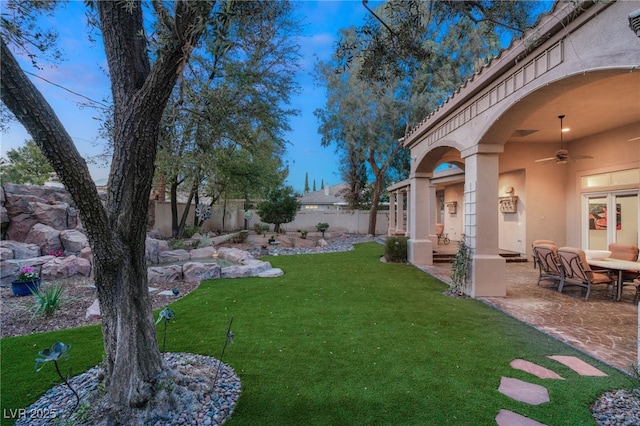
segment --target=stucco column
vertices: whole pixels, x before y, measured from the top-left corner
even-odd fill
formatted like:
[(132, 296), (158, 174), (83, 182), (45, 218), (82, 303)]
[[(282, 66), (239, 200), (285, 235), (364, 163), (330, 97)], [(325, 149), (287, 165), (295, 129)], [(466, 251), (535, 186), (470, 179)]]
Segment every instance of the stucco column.
[(498, 184), (499, 170), (498, 155), (502, 150), (502, 145), (477, 145), (471, 150), (463, 152), (465, 160), (465, 238), (472, 251), (473, 258), (471, 276), (471, 297), (498, 296), (506, 296), (506, 284), (505, 259), (500, 256), (498, 248), (499, 240), (498, 235), (499, 195)]
[(395, 191), (389, 191), (389, 221), (388, 236), (392, 236), (395, 234), (396, 226), (395, 212), (396, 206), (395, 207), (396, 202), (396, 198)]
[(431, 212), (434, 209), (430, 205), (430, 195), (431, 189), (430, 180), (431, 174), (420, 174), (416, 173), (410, 177), (410, 189), (409, 194), (410, 198), (409, 205), (412, 211), (409, 215), (411, 235), (408, 244), (408, 258), (409, 262), (415, 265), (426, 266), (433, 265), (433, 243), (429, 236), (430, 232)]
[(397, 224), (396, 229), (396, 234), (404, 233), (405, 229), (404, 224), (404, 192), (400, 190), (397, 190), (397, 213), (396, 220)]
[(430, 184), (428, 188), (428, 203), (430, 211), (429, 218), (429, 239), (433, 242), (437, 242), (438, 240), (436, 232), (436, 225), (439, 219), (440, 215), (440, 204), (437, 196), (436, 185)]
[(410, 239), (411, 231), (411, 202), (410, 195), (411, 191), (409, 186), (406, 189), (406, 215), (405, 236)]

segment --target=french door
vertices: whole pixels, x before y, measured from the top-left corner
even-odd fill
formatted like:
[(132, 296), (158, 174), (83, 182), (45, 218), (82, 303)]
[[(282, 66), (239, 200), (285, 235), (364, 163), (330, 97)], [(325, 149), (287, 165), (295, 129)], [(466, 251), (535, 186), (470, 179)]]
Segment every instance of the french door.
[(583, 232), (586, 249), (606, 250), (611, 242), (615, 242), (639, 246), (639, 202), (637, 189), (631, 191), (608, 192), (584, 195), (583, 216), (587, 218)]

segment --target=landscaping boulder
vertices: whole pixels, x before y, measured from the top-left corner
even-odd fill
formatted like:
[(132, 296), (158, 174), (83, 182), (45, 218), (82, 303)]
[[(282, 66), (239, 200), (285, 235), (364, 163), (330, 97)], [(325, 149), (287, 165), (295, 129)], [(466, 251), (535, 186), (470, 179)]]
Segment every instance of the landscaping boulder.
[(73, 229), (69, 229), (61, 231), (60, 236), (60, 240), (64, 249), (64, 252), (66, 255), (71, 254), (76, 255), (80, 254), (83, 249), (84, 248), (89, 246), (88, 240), (85, 234), (77, 230)]
[(207, 279), (217, 278), (221, 278), (221, 270), (220, 266), (214, 263), (187, 262), (183, 266), (183, 275), (184, 281), (189, 282), (200, 282)]
[(0, 246), (4, 249), (8, 249), (12, 251), (12, 259), (27, 259), (37, 257), (41, 255), (40, 247), (36, 244), (22, 243), (15, 241), (2, 240), (4, 241), (0, 241)]
[(33, 215), (39, 223), (45, 224), (53, 228), (61, 231), (69, 228), (68, 219), (68, 215), (69, 205), (65, 203), (50, 204), (41, 202), (33, 202), (32, 205)]
[(87, 309), (85, 317), (87, 319), (97, 319), (101, 317), (101, 313), (98, 299), (95, 299), (91, 306)]
[(236, 248), (221, 247), (218, 251), (219, 256), (231, 262), (237, 263), (242, 265), (247, 264), (255, 259), (249, 252)]
[(178, 265), (169, 265), (167, 266), (162, 266), (150, 267), (147, 269), (148, 277), (148, 282), (151, 283), (155, 282), (162, 283), (168, 283), (182, 279), (182, 266)]
[(13, 259), (14, 258), (14, 254), (13, 250), (10, 249), (5, 247), (0, 247), (0, 261)]
[(207, 247), (201, 248), (191, 250), (190, 255), (190, 259), (197, 259), (212, 258), (213, 254), (217, 252), (215, 248), (211, 246)]
[(13, 215), (9, 212), (11, 220), (7, 228), (6, 233), (6, 239), (20, 242), (24, 242), (29, 232), (37, 222), (37, 219), (29, 213), (20, 213)]
[(221, 278), (239, 278), (246, 277), (257, 276), (261, 273), (266, 271), (272, 268), (270, 263), (254, 259), (252, 260), (246, 260), (245, 264), (239, 265), (235, 265), (222, 268)]
[(53, 227), (39, 223), (37, 222), (29, 232), (25, 240), (26, 243), (31, 243), (36, 244), (40, 247), (41, 253), (46, 254), (63, 249), (60, 239), (60, 231), (53, 228)]
[(156, 264), (160, 262), (159, 258), (159, 254), (164, 251), (169, 251), (168, 241), (152, 238), (148, 236), (146, 239), (145, 252), (145, 256), (148, 261), (152, 263)]
[(61, 258), (54, 257), (42, 266), (41, 275), (44, 279), (57, 279), (75, 276), (76, 275), (81, 275), (87, 277), (91, 275), (91, 263), (86, 259), (72, 255), (67, 257)]
[(23, 259), (11, 259), (2, 261), (0, 267), (0, 280), (3, 285), (8, 284), (16, 278), (21, 268), (26, 267), (32, 267), (39, 276), (40, 274), (42, 265), (55, 258), (52, 256), (40, 256), (35, 258)]
[(183, 249), (179, 249), (177, 250), (171, 250), (162, 252), (158, 254), (159, 263), (167, 263), (183, 261), (190, 259), (190, 255), (188, 251)]

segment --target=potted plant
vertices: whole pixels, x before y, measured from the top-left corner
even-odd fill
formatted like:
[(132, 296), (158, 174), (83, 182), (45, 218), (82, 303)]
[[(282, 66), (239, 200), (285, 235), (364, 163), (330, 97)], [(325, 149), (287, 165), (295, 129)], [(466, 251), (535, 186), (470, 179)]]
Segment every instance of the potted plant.
[(22, 267), (16, 279), (12, 283), (12, 291), (14, 295), (19, 296), (25, 296), (37, 292), (39, 288), (41, 280), (38, 276), (33, 267)]

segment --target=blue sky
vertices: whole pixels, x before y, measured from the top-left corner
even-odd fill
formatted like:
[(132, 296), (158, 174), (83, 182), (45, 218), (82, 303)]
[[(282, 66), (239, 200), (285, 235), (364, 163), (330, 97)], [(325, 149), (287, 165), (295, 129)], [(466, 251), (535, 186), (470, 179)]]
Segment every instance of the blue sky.
[[(331, 186), (340, 182), (337, 166), (338, 160), (332, 147), (322, 147), (316, 117), (312, 114), (315, 109), (323, 107), (325, 100), (325, 92), (321, 87), (315, 87), (310, 74), (317, 57), (322, 60), (329, 58), (333, 51), (339, 29), (362, 24), (367, 12), (360, 0), (324, 1), (303, 1), (297, 4), (297, 12), (306, 22), (303, 36), (299, 41), (302, 57), (299, 79), (302, 92), (293, 98), (291, 107), (300, 110), (300, 115), (291, 119), (292, 131), (285, 135), (289, 142), (285, 159), (290, 165), (290, 173), (287, 182), (298, 191), (303, 191), (305, 174), (308, 173), (310, 187), (315, 179), (318, 190), (322, 181)], [(59, 32), (59, 44), (68, 59), (54, 68), (49, 66), (39, 70), (33, 69), (27, 60), (19, 60), (25, 70), (65, 88), (95, 100), (100, 100), (110, 97), (110, 84), (105, 71), (106, 65), (102, 45), (88, 41), (83, 2), (70, 2), (52, 21)], [(31, 75), (31, 79), (52, 106), (83, 156), (92, 156), (102, 152), (103, 141), (98, 138), (99, 123), (94, 117), (98, 115), (93, 109), (79, 107), (78, 102), (84, 102), (82, 98)], [(19, 123), (15, 123), (7, 133), (0, 133), (0, 153), (3, 157), (8, 150), (20, 147), (30, 136)], [(108, 168), (90, 167), (94, 180), (106, 179), (109, 172)], [(371, 1), (368, 5), (373, 8), (381, 2)]]

